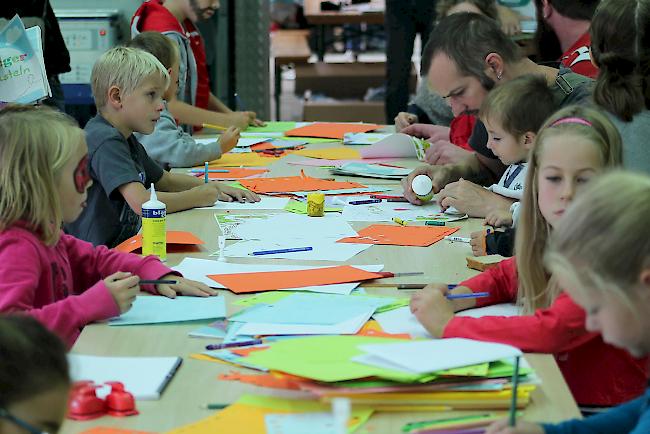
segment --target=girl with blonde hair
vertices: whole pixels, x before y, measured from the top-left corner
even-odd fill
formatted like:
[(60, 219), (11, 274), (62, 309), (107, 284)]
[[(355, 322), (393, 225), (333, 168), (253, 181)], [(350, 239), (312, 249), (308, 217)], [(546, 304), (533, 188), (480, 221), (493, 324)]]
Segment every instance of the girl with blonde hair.
[[(487, 298), (448, 301), (446, 285), (433, 284), (413, 296), (410, 309), (427, 330), (435, 337), (461, 337), (510, 344), (524, 351), (553, 354), (577, 402), (583, 406), (611, 406), (642, 394), (647, 378), (646, 363), (633, 358), (626, 352), (606, 344), (600, 335), (584, 328), (585, 313), (560, 287), (543, 266), (543, 257), (548, 237), (582, 187), (604, 169), (621, 165), (621, 141), (616, 129), (604, 115), (593, 109), (573, 106), (561, 110), (552, 115), (541, 128), (529, 157), (526, 184), (515, 245), (515, 257), (504, 260), (497, 266), (459, 284), (451, 293), (490, 292)], [(516, 302), (522, 309), (523, 315), (511, 317), (490, 317), (474, 318), (453, 316), (455, 312), (473, 307)]]
[[(586, 311), (586, 330), (602, 334), (604, 342), (627, 350), (637, 357), (650, 355), (650, 250), (650, 237), (647, 230), (647, 219), (650, 214), (650, 176), (617, 171), (600, 177), (578, 198), (555, 229), (545, 256), (547, 266), (577, 304)], [(650, 433), (650, 388), (644, 395), (611, 410), (582, 420), (571, 420), (563, 423), (540, 425), (519, 421), (516, 427), (508, 427), (508, 421), (497, 422), (486, 431), (490, 434), (586, 434), (597, 432), (603, 434)]]
[(172, 279), (178, 282), (174, 285), (142, 285), (143, 289), (173, 298), (178, 293), (202, 296), (214, 295), (215, 291), (202, 284), (184, 279), (152, 256), (141, 258), (137, 255), (120, 253), (102, 246), (96, 248), (61, 231), (62, 224), (74, 221), (84, 209), (88, 189), (92, 183), (88, 169), (87, 148), (82, 130), (65, 114), (44, 107), (9, 106), (0, 111), (0, 238), (0, 312), (24, 312), (34, 317), (59, 336), (71, 347), (83, 327), (89, 323), (114, 317), (128, 310), (140, 288), (139, 279)]

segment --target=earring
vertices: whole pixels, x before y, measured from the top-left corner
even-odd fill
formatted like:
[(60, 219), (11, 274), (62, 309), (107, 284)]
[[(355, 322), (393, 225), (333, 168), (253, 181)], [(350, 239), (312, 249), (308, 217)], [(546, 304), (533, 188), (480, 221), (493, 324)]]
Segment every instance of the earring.
[(498, 72), (500, 73), (497, 73), (497, 80), (501, 80), (502, 76), (502, 72)]

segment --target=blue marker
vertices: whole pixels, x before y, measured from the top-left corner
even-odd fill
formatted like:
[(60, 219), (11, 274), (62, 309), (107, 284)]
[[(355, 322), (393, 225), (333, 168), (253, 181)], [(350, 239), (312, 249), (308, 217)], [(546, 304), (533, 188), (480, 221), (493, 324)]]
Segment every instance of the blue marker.
[[(210, 169), (206, 171), (209, 173), (227, 173), (231, 172), (229, 170), (219, 169)], [(190, 173), (204, 173), (207, 172), (203, 169), (192, 169), (191, 168)]]
[(459, 294), (449, 294), (445, 297), (450, 300), (458, 299), (479, 298), (487, 297), (491, 294), (487, 292), (475, 292), (477, 293)]
[(243, 104), (241, 99), (238, 94), (235, 91), (234, 96), (236, 102), (236, 106), (238, 111), (246, 111)]
[(204, 178), (206, 185), (209, 181), (209, 164), (206, 160), (205, 165)]
[(291, 248), (272, 250), (256, 251), (251, 253), (251, 255), (257, 256), (266, 255), (297, 252), (309, 251), (313, 250), (313, 247), (299, 247), (297, 248)]
[(369, 199), (367, 200), (362, 200), (352, 201), (348, 202), (348, 204), (353, 205), (361, 205), (366, 204), (381, 203), (382, 201), (382, 199)]

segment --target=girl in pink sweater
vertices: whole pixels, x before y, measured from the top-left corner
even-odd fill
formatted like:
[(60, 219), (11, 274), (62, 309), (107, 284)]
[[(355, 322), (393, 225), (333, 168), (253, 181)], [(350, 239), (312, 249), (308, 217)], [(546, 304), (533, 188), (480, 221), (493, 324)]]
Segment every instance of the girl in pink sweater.
[[(48, 109), (23, 106), (9, 106), (0, 112), (0, 277), (0, 312), (24, 312), (36, 318), (59, 336), (71, 347), (83, 327), (90, 322), (111, 318), (129, 310), (139, 289), (173, 298), (177, 294), (201, 296), (213, 295), (217, 292), (203, 284), (182, 278), (153, 256), (142, 258), (136, 255), (120, 253), (101, 246), (95, 248), (91, 244), (62, 233), (61, 225), (75, 220), (82, 211), (91, 182), (87, 164), (87, 148), (82, 130), (65, 114)], [(139, 285), (139, 279), (174, 278), (176, 285)]]

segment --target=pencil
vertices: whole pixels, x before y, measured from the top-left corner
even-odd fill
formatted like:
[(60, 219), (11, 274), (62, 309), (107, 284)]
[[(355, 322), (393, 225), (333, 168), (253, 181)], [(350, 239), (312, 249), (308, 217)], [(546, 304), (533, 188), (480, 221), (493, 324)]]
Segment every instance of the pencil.
[(515, 364), (512, 381), (512, 395), (510, 408), (509, 415), (509, 425), (513, 427), (516, 426), (517, 397), (518, 384), (519, 378), (519, 371), (520, 357), (515, 357)]
[(176, 280), (151, 280), (141, 279), (139, 282), (140, 285), (147, 284), (153, 285), (164, 284), (176, 284), (179, 282)]
[(200, 125), (204, 128), (216, 129), (217, 130), (225, 131), (229, 128), (223, 126), (214, 124), (207, 123), (203, 123)]

